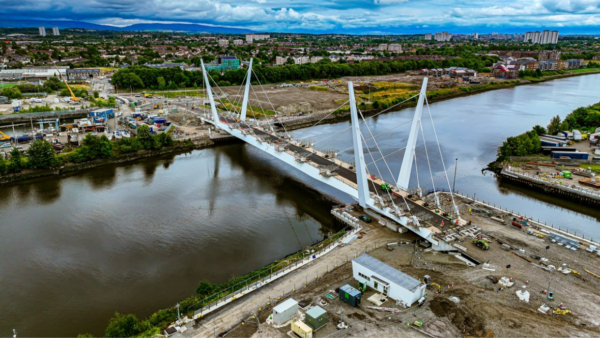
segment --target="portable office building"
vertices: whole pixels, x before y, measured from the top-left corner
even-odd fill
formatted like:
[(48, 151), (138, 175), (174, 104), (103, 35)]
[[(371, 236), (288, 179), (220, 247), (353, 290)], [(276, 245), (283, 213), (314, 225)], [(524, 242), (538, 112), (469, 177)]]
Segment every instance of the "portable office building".
[(281, 325), (288, 321), (296, 315), (298, 311), (299, 307), (298, 302), (291, 298), (273, 308), (273, 322), (277, 325)]
[(315, 331), (324, 326), (327, 322), (327, 312), (319, 306), (315, 306), (306, 312), (305, 323)]
[(395, 300), (400, 300), (409, 306), (424, 296), (426, 285), (418, 280), (378, 260), (367, 254), (363, 254), (352, 261), (353, 277), (364, 285), (366, 285), (382, 293)]
[(360, 306), (361, 299), (362, 293), (357, 289), (349, 285), (345, 285), (340, 288), (339, 295), (340, 300), (352, 306), (356, 307)]
[(312, 328), (310, 327), (306, 324), (299, 320), (297, 321), (292, 323), (291, 328), (293, 332), (297, 335), (302, 338), (312, 338), (313, 332)]

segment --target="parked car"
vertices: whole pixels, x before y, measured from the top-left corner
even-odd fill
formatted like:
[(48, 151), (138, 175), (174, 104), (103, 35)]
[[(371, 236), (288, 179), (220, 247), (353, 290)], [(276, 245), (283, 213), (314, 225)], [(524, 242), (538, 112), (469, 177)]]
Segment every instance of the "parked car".
[(371, 217), (365, 214), (366, 215), (363, 215), (359, 216), (359, 219), (366, 223), (371, 223), (372, 220)]

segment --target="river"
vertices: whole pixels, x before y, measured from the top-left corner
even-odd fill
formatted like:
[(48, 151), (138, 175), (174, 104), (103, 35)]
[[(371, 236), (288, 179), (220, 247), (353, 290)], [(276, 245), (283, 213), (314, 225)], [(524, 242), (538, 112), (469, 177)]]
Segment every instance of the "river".
[[(262, 266), (323, 237), (323, 233), (337, 231), (330, 214), (332, 203), (325, 195), (348, 201), (347, 197), (309, 178), (248, 145), (234, 144), (194, 152), (98, 168), (79, 173), (3, 186), (0, 190), (0, 309), (0, 336), (9, 336), (15, 327), (20, 336), (70, 336), (87, 332), (100, 336), (113, 312), (134, 313), (142, 317), (192, 294), (201, 279), (219, 282)], [(537, 124), (546, 125), (552, 115), (564, 116), (574, 108), (600, 101), (600, 75), (588, 75), (485, 93), (432, 104), (431, 109), (451, 183), (454, 170), (454, 158), (459, 158), (456, 185), (458, 190), (582, 233), (598, 237), (599, 211), (497, 181), (490, 175), (482, 176), (481, 169), (494, 159), (495, 149), (507, 136), (519, 134)], [(368, 120), (374, 135), (413, 118), (414, 107)], [(429, 122), (424, 118), (425, 133), (437, 188), (448, 188)], [(383, 154), (387, 154), (405, 145), (409, 127), (408, 123), (377, 138)], [(295, 136), (318, 140), (348, 127), (350, 123), (344, 122), (294, 131)], [(431, 187), (431, 180), (421, 140), (416, 151), (421, 187)], [(344, 149), (352, 145), (350, 133), (346, 132), (319, 143), (316, 147)], [(398, 153), (387, 158), (391, 171), (397, 175), (402, 155)], [(376, 159), (378, 150), (370, 141), (369, 148)], [(345, 151), (341, 158), (351, 159), (352, 151)], [(391, 177), (382, 163), (383, 177)]]

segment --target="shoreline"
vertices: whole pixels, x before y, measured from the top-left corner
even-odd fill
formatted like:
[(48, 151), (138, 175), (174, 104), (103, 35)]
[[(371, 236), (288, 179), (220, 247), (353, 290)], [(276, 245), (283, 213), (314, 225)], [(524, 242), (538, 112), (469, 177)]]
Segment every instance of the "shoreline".
[[(455, 92), (451, 94), (434, 98), (428, 98), (428, 103), (435, 103), (462, 97), (466, 97), (496, 90), (512, 88), (525, 85), (533, 85), (549, 81), (572, 77), (600, 74), (600, 71), (553, 75), (543, 78), (538, 81), (516, 79), (517, 82), (512, 82), (504, 85), (503, 81), (491, 86), (470, 91), (462, 91), (459, 89)], [(321, 114), (313, 119), (309, 119), (295, 123), (292, 120), (290, 124), (285, 124), (285, 130), (290, 131), (305, 128), (311, 126), (323, 116), (328, 114)], [(321, 122), (329, 124), (343, 122), (350, 120), (350, 111), (325, 117)], [(416, 107), (417, 103), (415, 99), (394, 107), (390, 112), (396, 111), (407, 108)], [(367, 117), (377, 114), (390, 108), (374, 109), (361, 111), (366, 118)], [(283, 130), (282, 127), (277, 127), (279, 131)]]
[[(117, 158), (106, 160), (99, 160), (52, 169), (42, 170), (30, 170), (20, 173), (0, 176), (0, 186), (44, 177), (57, 176), (111, 164), (130, 162), (141, 159), (175, 153), (183, 153), (187, 151), (204, 149), (222, 144), (221, 142), (217, 143), (207, 138), (204, 138), (193, 141), (194, 146), (179, 146), (157, 151), (146, 151), (134, 154), (123, 155)], [(429, 99), (430, 103), (440, 102), (457, 98), (469, 96), (500, 89), (512, 88), (523, 85), (530, 85), (553, 80), (577, 76), (600, 74), (599, 71), (581, 73), (556, 75), (541, 79), (540, 81), (520, 80), (504, 85), (500, 82), (498, 85), (471, 91), (457, 91), (449, 95)], [(329, 116), (321, 121), (325, 123), (338, 123), (350, 120), (350, 112), (344, 112), (340, 114)], [(285, 125), (285, 130), (290, 131), (301, 129), (313, 125), (315, 121), (312, 118), (307, 120)], [(397, 106), (394, 111), (406, 108), (415, 107), (417, 103), (412, 100)], [(384, 109), (373, 109), (363, 111), (365, 117), (371, 116), (386, 110)], [(279, 130), (283, 129), (279, 126)]]
[(193, 141), (193, 145), (177, 145), (169, 148), (152, 151), (141, 151), (137, 153), (122, 155), (118, 157), (104, 160), (97, 160), (64, 166), (57, 168), (41, 170), (25, 170), (19, 173), (0, 176), (0, 186), (32, 180), (45, 177), (58, 176), (74, 173), (89, 169), (100, 167), (106, 165), (133, 162), (137, 160), (171, 154), (177, 155), (191, 151), (208, 148), (217, 145), (209, 139), (201, 139)]

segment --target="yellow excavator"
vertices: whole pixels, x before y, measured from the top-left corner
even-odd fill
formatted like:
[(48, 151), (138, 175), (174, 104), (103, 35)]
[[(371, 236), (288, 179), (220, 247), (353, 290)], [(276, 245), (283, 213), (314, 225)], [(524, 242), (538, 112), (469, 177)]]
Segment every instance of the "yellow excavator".
[(51, 57), (50, 60), (53, 64), (57, 71), (59, 75), (65, 84), (71, 95), (71, 101), (79, 102), (81, 99), (76, 97), (71, 89), (68, 84), (66, 80), (62, 75), (59, 70), (54, 61), (53, 61)]
[(0, 132), (0, 141), (6, 141), (11, 139), (11, 137), (5, 134), (1, 131)]

